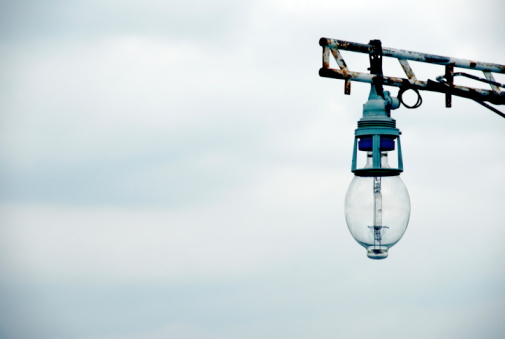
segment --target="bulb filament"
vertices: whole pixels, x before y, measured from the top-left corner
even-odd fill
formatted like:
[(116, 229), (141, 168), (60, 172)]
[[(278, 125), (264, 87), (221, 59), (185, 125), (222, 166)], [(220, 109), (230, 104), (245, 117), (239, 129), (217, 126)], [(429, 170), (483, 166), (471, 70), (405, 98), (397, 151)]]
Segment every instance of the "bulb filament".
[(384, 235), (385, 230), (389, 228), (388, 226), (382, 226), (382, 204), (381, 181), (381, 177), (374, 177), (373, 185), (374, 203), (374, 219), (373, 226), (369, 226), (369, 227), (373, 233), (374, 239), (374, 248), (381, 245), (382, 239), (383, 233)]

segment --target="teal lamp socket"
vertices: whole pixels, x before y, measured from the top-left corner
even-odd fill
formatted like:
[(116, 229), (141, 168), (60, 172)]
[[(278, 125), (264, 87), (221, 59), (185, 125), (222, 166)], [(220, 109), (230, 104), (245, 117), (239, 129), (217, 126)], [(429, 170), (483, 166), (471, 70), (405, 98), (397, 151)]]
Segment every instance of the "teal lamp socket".
[[(400, 130), (396, 128), (396, 121), (390, 117), (390, 111), (399, 107), (399, 102), (397, 98), (392, 98), (387, 91), (384, 91), (384, 97), (378, 95), (374, 85), (372, 85), (369, 97), (367, 102), (363, 108), (363, 116), (358, 122), (358, 127), (355, 131), (355, 136), (352, 161), (352, 172), (358, 176), (392, 176), (399, 175), (403, 170), (403, 162), (400, 139)], [(381, 163), (381, 152), (395, 151), (395, 142), (397, 147), (397, 168), (382, 167)], [(372, 165), (362, 168), (357, 168), (357, 159), (358, 151), (363, 151), (372, 154)]]

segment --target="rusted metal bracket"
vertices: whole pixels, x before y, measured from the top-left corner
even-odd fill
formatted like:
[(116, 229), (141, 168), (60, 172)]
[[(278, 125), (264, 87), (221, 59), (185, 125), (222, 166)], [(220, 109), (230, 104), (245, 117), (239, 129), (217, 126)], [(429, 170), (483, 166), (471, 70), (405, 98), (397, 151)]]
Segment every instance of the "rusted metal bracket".
[[(454, 66), (453, 64), (449, 64), (445, 66), (445, 78), (447, 81), (447, 85), (451, 88), (453, 88), (454, 84), (454, 75), (453, 77), (454, 70)], [(446, 99), (446, 107), (449, 108), (452, 106), (452, 95), (449, 91), (445, 93)]]
[(369, 42), (372, 47), (371, 52), (370, 50), (369, 57), (370, 67), (369, 69), (370, 73), (376, 75), (373, 82), (374, 83), (377, 94), (383, 97), (383, 91), (382, 78), (383, 78), (382, 59), (383, 55), (382, 50), (382, 45), (380, 40), (372, 40)]
[[(321, 38), (319, 43), (323, 48), (323, 66), (319, 71), (319, 76), (345, 80), (345, 94), (350, 94), (351, 81), (355, 81), (400, 87), (403, 92), (408, 89), (414, 89), (418, 94), (421, 90), (444, 93), (446, 106), (451, 108), (453, 95), (474, 100), (505, 118), (505, 114), (488, 104), (505, 105), (505, 91), (501, 90), (504, 86), (494, 80), (493, 73), (505, 74), (505, 65), (487, 63), (423, 53), (382, 47), (379, 40), (373, 40), (368, 44), (363, 44), (327, 38)], [(435, 81), (428, 79), (424, 81), (417, 79), (408, 61), (409, 60), (445, 66), (445, 74)], [(371, 64), (370, 73), (356, 72), (349, 70), (339, 50), (344, 50), (361, 53), (369, 54)], [(387, 76), (382, 73), (382, 57), (389, 57), (396, 58), (399, 62), (407, 77), (403, 78)], [(454, 75), (463, 75), (486, 83), (492, 88), (489, 90), (464, 86), (454, 85)], [(480, 78), (467, 74), (453, 71), (456, 67), (480, 71), (484, 74), (485, 79)], [(330, 68), (330, 53), (334, 58), (339, 68)], [(380, 70), (378, 64), (380, 58)]]

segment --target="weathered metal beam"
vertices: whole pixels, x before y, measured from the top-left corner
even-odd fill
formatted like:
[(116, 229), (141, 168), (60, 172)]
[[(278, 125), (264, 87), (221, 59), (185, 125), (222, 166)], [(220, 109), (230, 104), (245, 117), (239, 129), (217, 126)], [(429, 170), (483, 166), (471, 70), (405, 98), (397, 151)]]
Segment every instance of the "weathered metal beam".
[(492, 90), (498, 93), (500, 92), (500, 88), (499, 88), (497, 83), (492, 73), (490, 72), (484, 71), (483, 73), (486, 79), (490, 82), (490, 87), (491, 85)]
[(410, 80), (417, 80), (417, 79), (414, 73), (407, 60), (403, 59), (398, 59), (398, 60), (407, 76)]
[[(385, 56), (427, 63), (445, 65), (452, 64), (456, 67), (483, 71), (488, 72), (505, 73), (505, 65), (494, 64), (485, 62), (481, 62), (456, 58), (424, 53), (383, 47), (381, 52)], [(361, 53), (369, 53), (373, 48), (373, 46), (369, 44), (363, 44), (328, 38), (321, 38), (319, 42), (321, 46), (330, 48), (331, 49), (338, 49), (351, 51)]]
[[(425, 81), (385, 76), (383, 75), (381, 81), (383, 85), (412, 88), (442, 93), (447, 93), (480, 101), (487, 101), (494, 104), (501, 105), (505, 104), (505, 92), (496, 93), (495, 91), (455, 85), (449, 86), (448, 84), (429, 80)], [(365, 73), (339, 69), (325, 68), (324, 67), (319, 70), (319, 75), (322, 77), (332, 78), (344, 80), (349, 80), (368, 83), (373, 83), (377, 77), (376, 75)]]

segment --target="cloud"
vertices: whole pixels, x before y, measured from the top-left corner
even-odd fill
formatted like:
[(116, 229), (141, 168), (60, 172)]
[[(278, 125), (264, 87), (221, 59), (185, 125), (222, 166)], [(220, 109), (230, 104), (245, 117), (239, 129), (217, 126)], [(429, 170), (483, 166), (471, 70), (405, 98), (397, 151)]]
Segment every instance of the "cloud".
[(149, 0), (141, 2), (131, 1), (126, 3), (114, 0), (100, 1), (75, 1), (71, 2), (56, 0), (43, 3), (21, 1), (3, 6), (2, 25), (3, 38), (8, 41), (28, 39), (45, 39), (49, 37), (62, 39), (83, 38), (94, 38), (106, 35), (131, 34), (143, 34), (169, 37), (183, 40), (188, 38), (214, 40), (227, 36), (241, 22), (239, 18), (246, 17), (250, 2), (242, 2), (238, 3), (221, 0), (209, 2), (203, 2), (195, 0), (187, 1), (172, 1), (162, 2)]

